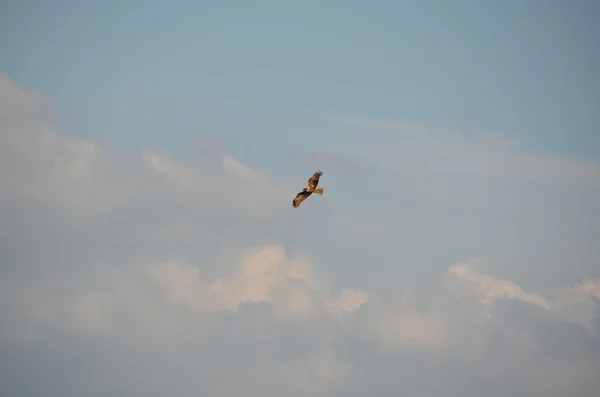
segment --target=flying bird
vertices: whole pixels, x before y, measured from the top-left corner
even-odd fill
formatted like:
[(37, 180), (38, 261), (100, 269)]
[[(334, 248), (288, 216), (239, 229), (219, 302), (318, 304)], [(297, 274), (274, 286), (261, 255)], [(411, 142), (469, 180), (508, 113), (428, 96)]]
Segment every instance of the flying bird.
[(298, 208), (302, 202), (307, 198), (313, 193), (315, 193), (319, 195), (323, 195), (324, 188), (317, 188), (318, 182), (319, 184), (319, 179), (323, 172), (319, 170), (319, 171), (315, 172), (308, 181), (307, 187), (303, 188), (301, 192), (297, 194), (293, 201), (293, 207)]

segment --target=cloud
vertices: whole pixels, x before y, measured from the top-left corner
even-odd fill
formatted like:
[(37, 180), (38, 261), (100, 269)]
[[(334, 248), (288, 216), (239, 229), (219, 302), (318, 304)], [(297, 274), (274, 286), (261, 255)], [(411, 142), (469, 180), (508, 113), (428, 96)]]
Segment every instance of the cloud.
[[(348, 116), (339, 116), (329, 119), (332, 124), (345, 127), (348, 134), (352, 131), (370, 131), (370, 137), (377, 136), (378, 140), (357, 143), (356, 140), (348, 140), (337, 149), (347, 155), (358, 156), (363, 160), (370, 164), (398, 172), (418, 168), (422, 174), (441, 173), (448, 175), (485, 175), (489, 177), (509, 177), (527, 181), (568, 181), (580, 183), (591, 183), (597, 186), (600, 184), (600, 166), (596, 164), (588, 164), (557, 156), (543, 155), (535, 155), (522, 151), (511, 141), (486, 132), (467, 135), (462, 132), (439, 128), (429, 128), (399, 119), (371, 118)], [(401, 138), (402, 145), (396, 145)]]
[(176, 182), (181, 188), (192, 188), (194, 183), (193, 175), (191, 171), (179, 165), (174, 163), (169, 159), (162, 155), (155, 153), (149, 152), (144, 155), (144, 159), (159, 173), (165, 177)]
[[(391, 280), (389, 289), (339, 285), (338, 278), (347, 268), (345, 263), (327, 267), (327, 258), (299, 249), (307, 240), (284, 238), (296, 228), (310, 231), (315, 219), (289, 210), (296, 187), (282, 184), (224, 153), (187, 163), (146, 147), (129, 157), (118, 157), (93, 142), (71, 139), (59, 133), (45, 113), (50, 111), (47, 101), (36, 93), (21, 90), (5, 75), (0, 75), (2, 106), (0, 161), (0, 386), (3, 395), (77, 396), (82, 395), (158, 396), (227, 395), (271, 396), (338, 396), (387, 395), (442, 396), (462, 395), (595, 396), (599, 387), (600, 349), (598, 310), (600, 280), (594, 279), (564, 285), (549, 293), (537, 292), (513, 279), (502, 278), (472, 262), (450, 264), (426, 285), (399, 286)], [(379, 230), (374, 223), (370, 232), (377, 238)], [(345, 220), (348, 228), (361, 217)], [(364, 268), (375, 269), (373, 263), (363, 263)]]
[(164, 262), (152, 264), (149, 269), (149, 275), (162, 287), (172, 303), (183, 302), (202, 311), (215, 311), (224, 310), (237, 311), (240, 306), (247, 302), (268, 302), (273, 304), (277, 313), (284, 317), (297, 318), (308, 318), (327, 310), (333, 314), (354, 311), (369, 298), (366, 291), (346, 289), (342, 290), (339, 298), (331, 298), (329, 289), (323, 279), (319, 278), (313, 265), (307, 258), (287, 258), (281, 245), (267, 245), (245, 253), (231, 275), (226, 278), (218, 278), (211, 282), (203, 281), (196, 266), (184, 263)]
[(470, 282), (476, 285), (478, 292), (482, 295), (481, 299), (482, 303), (489, 303), (491, 300), (504, 297), (518, 299), (524, 302), (540, 306), (545, 309), (549, 309), (549, 304), (546, 298), (538, 295), (524, 292), (521, 287), (510, 281), (506, 280), (499, 280), (488, 274), (479, 274), (472, 271), (470, 266), (466, 264), (455, 264), (449, 270), (449, 274), (455, 276), (456, 278)]
[(508, 280), (500, 280), (489, 274), (481, 273), (474, 270), (472, 264), (456, 264), (449, 268), (448, 275), (458, 280), (465, 281), (473, 285), (483, 304), (488, 304), (497, 299), (516, 299), (528, 304), (537, 306), (547, 311), (554, 313), (563, 320), (578, 323), (585, 327), (592, 335), (596, 335), (598, 330), (595, 324), (599, 310), (597, 303), (600, 298), (600, 279), (592, 280), (577, 284), (564, 287), (557, 291), (556, 296), (552, 299), (533, 293), (526, 292), (518, 285)]
[(105, 187), (97, 178), (103, 167), (105, 161), (96, 145), (90, 142), (83, 142), (64, 138), (45, 123), (44, 113), (48, 111), (46, 102), (40, 99), (34, 94), (19, 91), (4, 73), (0, 78), (2, 109), (0, 124), (2, 130), (0, 166), (0, 176), (3, 182), (0, 187), (3, 197), (18, 200), (33, 200), (62, 203), (71, 209), (84, 207), (93, 208), (101, 204), (96, 198), (99, 194), (108, 199)]
[[(430, 277), (434, 266), (439, 273), (444, 270), (441, 266), (471, 257), (487, 255), (494, 258), (493, 269), (496, 274), (511, 278), (524, 288), (548, 292), (575, 279), (600, 276), (597, 265), (600, 251), (592, 236), (600, 234), (600, 165), (596, 162), (567, 157), (536, 153), (531, 144), (525, 145), (515, 137), (485, 131), (464, 132), (447, 127), (417, 125), (400, 119), (371, 118), (355, 116), (343, 116), (326, 119), (326, 132), (319, 149), (322, 155), (340, 168), (345, 168), (349, 157), (363, 169), (345, 183), (339, 171), (331, 178), (329, 195), (339, 213), (353, 214), (336, 220), (334, 235), (354, 243), (346, 249), (350, 257), (368, 261), (369, 257), (385, 251), (385, 266), (401, 270), (403, 278), (421, 282)], [(355, 193), (356, 181), (360, 181), (362, 194)]]

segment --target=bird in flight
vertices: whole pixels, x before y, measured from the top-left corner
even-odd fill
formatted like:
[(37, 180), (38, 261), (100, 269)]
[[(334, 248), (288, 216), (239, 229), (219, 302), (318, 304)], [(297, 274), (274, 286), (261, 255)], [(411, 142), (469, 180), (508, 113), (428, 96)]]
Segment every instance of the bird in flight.
[(315, 172), (308, 181), (307, 187), (306, 187), (300, 192), (296, 196), (293, 201), (293, 207), (298, 208), (303, 201), (313, 193), (323, 196), (324, 188), (317, 188), (318, 182), (319, 184), (319, 179), (323, 172), (319, 170), (320, 171)]

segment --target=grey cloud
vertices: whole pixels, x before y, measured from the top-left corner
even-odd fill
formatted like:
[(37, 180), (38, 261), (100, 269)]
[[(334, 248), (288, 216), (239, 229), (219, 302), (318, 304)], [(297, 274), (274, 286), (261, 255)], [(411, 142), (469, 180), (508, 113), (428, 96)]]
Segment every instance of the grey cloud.
[[(12, 121), (1, 125), (1, 155), (0, 228), (0, 393), (11, 397), (30, 396), (280, 396), (395, 396), (403, 394), (419, 396), (596, 396), (600, 363), (598, 337), (583, 324), (598, 330), (598, 301), (593, 284), (568, 285), (565, 294), (545, 295), (467, 266), (462, 278), (440, 272), (429, 286), (413, 285), (373, 291), (332, 288), (335, 282), (321, 275), (322, 262), (302, 254), (303, 230), (310, 230), (316, 220), (289, 210), (289, 196), (297, 187), (276, 182), (221, 154), (193, 162), (179, 162), (158, 153), (141, 151), (130, 158), (119, 158), (88, 142), (76, 142), (61, 135), (51, 123), (31, 124), (26, 121), (38, 117), (29, 97), (2, 76), (2, 98), (18, 97), (2, 110)], [(45, 172), (41, 158), (59, 165), (53, 174)], [(482, 300), (482, 290), (495, 298)]]
[[(388, 120), (342, 117), (334, 120), (337, 133), (322, 141), (323, 151), (336, 153), (328, 159), (344, 169), (349, 160), (370, 171), (344, 183), (337, 176), (334, 194), (336, 219), (333, 234), (360, 246), (360, 250), (351, 245), (345, 250), (349, 256), (366, 260), (379, 252), (389, 263), (380, 267), (380, 273), (399, 275), (421, 281), (431, 277), (431, 271), (440, 271), (447, 263), (466, 259), (472, 256), (489, 255), (497, 259), (495, 272), (500, 275), (507, 274), (520, 284), (548, 291), (582, 277), (598, 277), (600, 250), (593, 237), (600, 234), (600, 167), (597, 162), (586, 163), (577, 159), (541, 155), (520, 150), (517, 142), (483, 131), (468, 137), (458, 131), (445, 128), (416, 126), (401, 120)], [(357, 179), (361, 185), (360, 193), (355, 191)], [(369, 238), (376, 233), (377, 239)]]

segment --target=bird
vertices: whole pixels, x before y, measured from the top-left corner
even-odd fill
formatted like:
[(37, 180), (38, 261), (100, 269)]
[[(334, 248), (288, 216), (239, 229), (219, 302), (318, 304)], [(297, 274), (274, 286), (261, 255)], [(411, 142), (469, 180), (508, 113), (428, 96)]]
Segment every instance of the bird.
[(319, 178), (324, 173), (320, 170), (315, 172), (308, 181), (307, 186), (300, 192), (296, 196), (293, 201), (293, 207), (298, 208), (303, 201), (313, 193), (317, 194), (322, 196), (324, 192), (324, 188), (316, 188), (319, 182)]

